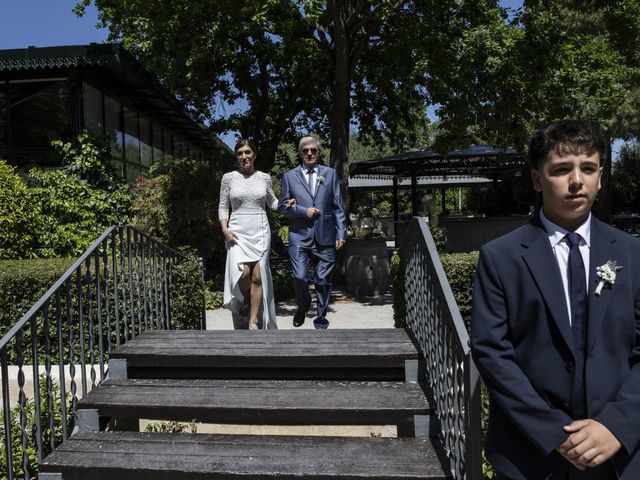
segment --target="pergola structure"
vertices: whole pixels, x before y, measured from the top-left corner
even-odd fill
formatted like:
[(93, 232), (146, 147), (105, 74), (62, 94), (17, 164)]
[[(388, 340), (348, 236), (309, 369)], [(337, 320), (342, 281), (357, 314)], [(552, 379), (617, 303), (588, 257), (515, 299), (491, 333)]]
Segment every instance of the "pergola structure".
[[(431, 150), (413, 151), (355, 163), (350, 166), (350, 188), (352, 183), (366, 183), (374, 180), (392, 182), (394, 221), (398, 223), (398, 192), (402, 185), (410, 180), (413, 216), (418, 214), (417, 189), (422, 185), (444, 189), (453, 185), (457, 186), (491, 182), (494, 186), (494, 213), (496, 207), (495, 188), (500, 176), (506, 173), (520, 171), (527, 165), (526, 156), (511, 148), (496, 148), (484, 145), (474, 145), (464, 149), (451, 150), (445, 156)], [(369, 189), (373, 188), (370, 182)]]

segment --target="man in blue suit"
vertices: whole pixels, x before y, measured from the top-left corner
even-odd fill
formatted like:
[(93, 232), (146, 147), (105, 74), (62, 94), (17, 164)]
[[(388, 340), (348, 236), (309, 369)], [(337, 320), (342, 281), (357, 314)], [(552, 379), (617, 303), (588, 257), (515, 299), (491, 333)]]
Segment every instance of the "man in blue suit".
[(475, 279), (471, 335), (472, 354), (490, 394), (489, 424), (486, 441), (486, 453), (500, 479), (640, 479), (640, 240), (597, 220), (590, 212), (600, 186), (605, 142), (596, 126), (587, 122), (568, 120), (555, 123), (533, 134), (528, 150), (534, 189), (543, 195), (542, 206), (530, 223), (482, 246)]
[[(311, 298), (308, 287), (310, 279), (309, 270), (311, 263), (314, 268), (314, 281), (317, 304), (317, 316), (314, 322), (315, 329), (327, 329), (329, 322), (326, 317), (331, 291), (331, 273), (335, 263), (336, 251), (344, 246), (346, 233), (346, 219), (339, 181), (335, 170), (320, 164), (321, 147), (319, 141), (312, 137), (304, 137), (299, 141), (298, 153), (301, 160), (301, 164), (283, 175), (278, 210), (290, 219), (289, 232), (289, 252), (295, 289), (297, 306), (293, 321), (295, 327), (301, 326), (311, 305)], [(295, 199), (295, 205), (289, 206), (289, 199)]]

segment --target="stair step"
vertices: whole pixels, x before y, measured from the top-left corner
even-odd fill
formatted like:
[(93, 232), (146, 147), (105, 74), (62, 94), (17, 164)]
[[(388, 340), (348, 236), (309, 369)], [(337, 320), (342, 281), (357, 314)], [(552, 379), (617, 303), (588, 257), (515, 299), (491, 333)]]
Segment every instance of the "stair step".
[(62, 480), (157, 480), (163, 478), (174, 480), (201, 480), (249, 478), (290, 480), (309, 479), (373, 480), (446, 479), (451, 477), (443, 469), (437, 453), (428, 439), (404, 438), (376, 438), (184, 434), (127, 432), (81, 432), (67, 440), (43, 461), (39, 470), (44, 473), (62, 473)]
[(432, 410), (421, 386), (417, 383), (395, 382), (244, 380), (128, 379), (110, 379), (99, 385), (80, 401), (78, 409), (97, 409), (100, 417), (121, 417), (184, 421), (195, 420), (199, 422), (218, 423), (292, 425), (389, 425), (405, 423), (415, 415), (429, 415)]
[(405, 375), (405, 361), (418, 360), (419, 356), (415, 343), (404, 329), (374, 329), (332, 330), (323, 331), (307, 330), (208, 331), (151, 331), (143, 333), (111, 352), (110, 359), (127, 359), (128, 378), (176, 378), (315, 379), (357, 379), (402, 380)]

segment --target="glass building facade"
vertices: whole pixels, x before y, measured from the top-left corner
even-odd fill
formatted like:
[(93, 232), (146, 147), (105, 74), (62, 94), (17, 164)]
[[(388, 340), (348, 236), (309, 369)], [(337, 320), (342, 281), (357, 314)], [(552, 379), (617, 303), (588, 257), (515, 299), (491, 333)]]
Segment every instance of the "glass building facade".
[(0, 157), (19, 167), (26, 168), (35, 165), (58, 167), (59, 158), (51, 148), (51, 140), (70, 140), (84, 128), (109, 146), (112, 164), (116, 172), (130, 183), (147, 172), (153, 163), (174, 158), (190, 158), (197, 161), (214, 163), (223, 157), (231, 157), (231, 151), (218, 139), (209, 135), (204, 128), (192, 120), (177, 101), (166, 94), (155, 79), (141, 68), (119, 45), (93, 45), (89, 46), (34, 48), (20, 50), (0, 51)]

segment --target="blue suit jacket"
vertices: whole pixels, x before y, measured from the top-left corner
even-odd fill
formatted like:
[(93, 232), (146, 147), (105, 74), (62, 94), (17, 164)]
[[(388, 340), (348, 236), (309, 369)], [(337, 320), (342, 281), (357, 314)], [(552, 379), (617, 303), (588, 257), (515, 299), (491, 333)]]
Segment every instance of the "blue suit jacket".
[[(315, 195), (312, 196), (305, 178), (299, 166), (283, 174), (278, 210), (290, 219), (289, 232), (289, 242), (295, 245), (310, 246), (315, 239), (316, 244), (322, 246), (334, 246), (336, 239), (344, 240), (346, 235), (346, 217), (340, 187), (340, 183), (335, 170), (322, 164), (317, 166)], [(306, 214), (308, 207), (317, 207), (321, 212), (320, 216), (313, 219), (308, 219)], [(293, 208), (287, 207), (285, 203), (289, 198), (295, 198), (297, 203)]]
[[(571, 402), (573, 381), (574, 350), (571, 330), (560, 272), (544, 228), (535, 220), (481, 247), (474, 289), (471, 339), (473, 356), (491, 396), (490, 416), (486, 445), (487, 457), (498, 471), (514, 479), (542, 479), (553, 473), (569, 470), (569, 463), (554, 450), (568, 437), (562, 427), (572, 422)], [(639, 240), (592, 217), (590, 260), (586, 357), (586, 388), (588, 417), (603, 423), (624, 445), (611, 461), (620, 479), (640, 479), (640, 250)], [(605, 287), (599, 297), (594, 292), (599, 280), (595, 268), (613, 259), (623, 267), (611, 288)], [(588, 470), (572, 478), (618, 478), (611, 471), (611, 463), (596, 471)]]

